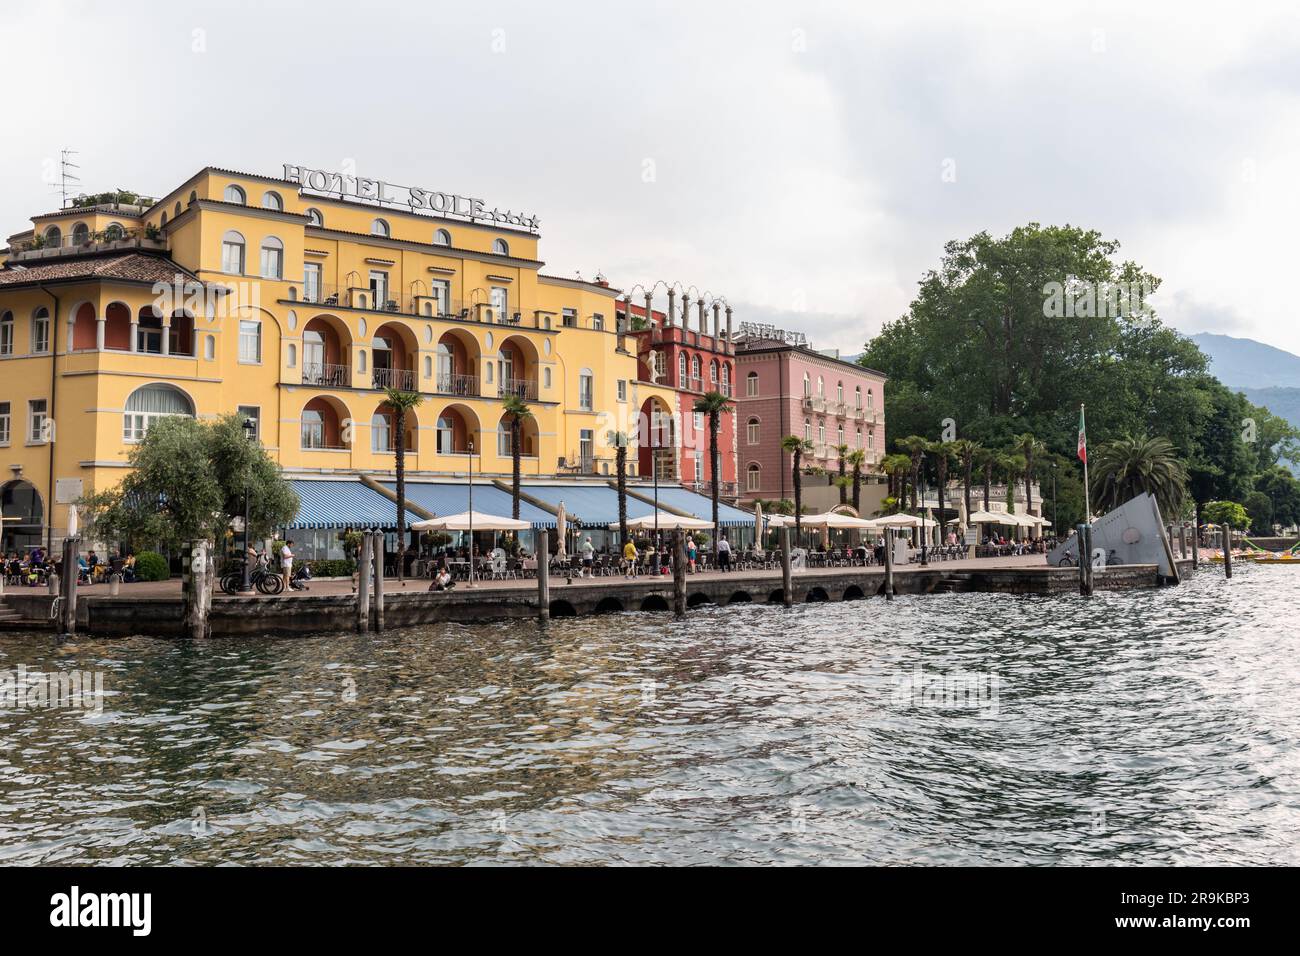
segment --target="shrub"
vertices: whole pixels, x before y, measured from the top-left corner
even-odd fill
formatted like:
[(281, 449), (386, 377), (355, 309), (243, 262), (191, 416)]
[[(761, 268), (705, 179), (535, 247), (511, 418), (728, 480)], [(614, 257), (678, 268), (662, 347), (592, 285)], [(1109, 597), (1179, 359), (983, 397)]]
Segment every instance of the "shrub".
[(349, 577), (356, 570), (356, 562), (351, 559), (320, 559), (306, 562), (314, 577)]
[(158, 581), (167, 580), (170, 576), (168, 561), (161, 555), (156, 552), (147, 551), (136, 555), (135, 573), (136, 579), (142, 581)]

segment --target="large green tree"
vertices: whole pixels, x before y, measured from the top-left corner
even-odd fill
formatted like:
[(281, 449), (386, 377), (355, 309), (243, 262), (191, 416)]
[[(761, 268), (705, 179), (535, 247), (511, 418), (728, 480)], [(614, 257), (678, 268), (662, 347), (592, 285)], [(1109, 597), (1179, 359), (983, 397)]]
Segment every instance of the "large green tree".
[(247, 439), (239, 416), (229, 415), (209, 423), (181, 415), (155, 418), (141, 443), (133, 447), (129, 456), (130, 470), (118, 485), (81, 500), (90, 533), (107, 541), (122, 541), (134, 549), (157, 546), (175, 549), (195, 540), (221, 541), (236, 516), (243, 516), (246, 491), (248, 495), (251, 534), (259, 538), (294, 519), (300, 502), (277, 465), (259, 444)]

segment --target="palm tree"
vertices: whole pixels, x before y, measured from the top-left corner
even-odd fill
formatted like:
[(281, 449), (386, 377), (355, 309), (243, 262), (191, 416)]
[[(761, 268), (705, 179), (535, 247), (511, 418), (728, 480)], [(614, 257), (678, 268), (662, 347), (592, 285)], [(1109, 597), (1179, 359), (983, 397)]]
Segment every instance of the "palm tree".
[(523, 422), (534, 417), (527, 403), (517, 395), (511, 393), (503, 402), (503, 416), (509, 419), (512, 462), (512, 517), (518, 519), (520, 514), (521, 468), (522, 445), (521, 436)]
[(848, 463), (851, 468), (852, 503), (855, 513), (860, 514), (860, 501), (862, 469), (866, 461), (866, 453), (861, 449), (856, 449), (848, 453), (847, 457)]
[(417, 393), (388, 387), (385, 391), (387, 405), (391, 408), (394, 414), (394, 446), (396, 462), (396, 534), (397, 550), (396, 569), (399, 582), (404, 582), (404, 556), (406, 548), (406, 531), (405, 460), (406, 445), (405, 424), (407, 411), (423, 403), (423, 397)]
[(977, 442), (970, 439), (958, 439), (952, 443), (955, 456), (960, 465), (962, 470), (964, 490), (964, 503), (967, 516), (971, 513), (971, 491), (972, 473), (976, 457), (982, 446)]
[(937, 516), (939, 524), (938, 529), (941, 541), (944, 525), (944, 496), (948, 474), (948, 467), (955, 453), (952, 442), (937, 441), (929, 444), (929, 450), (934, 456), (937, 478)]
[(811, 450), (812, 446), (811, 442), (797, 435), (788, 435), (782, 439), (781, 446), (782, 450), (792, 456), (792, 477), (796, 539), (801, 531), (802, 493), (800, 464), (803, 453)]
[(997, 465), (999, 456), (996, 451), (988, 448), (980, 447), (976, 452), (975, 459), (982, 472), (983, 480), (983, 510), (987, 512), (990, 507), (991, 484), (994, 470)]
[(719, 514), (720, 474), (719, 433), (722, 414), (733, 407), (728, 397), (716, 391), (709, 391), (694, 403), (693, 410), (708, 416), (710, 438), (709, 453), (710, 451), (712, 519), (713, 524), (712, 545), (713, 567), (717, 565), (718, 543), (720, 535)]
[(839, 502), (842, 506), (848, 502), (848, 495), (847, 495), (849, 484), (846, 480), (846, 457), (849, 452), (849, 447), (846, 443), (835, 446), (838, 458), (838, 478), (836, 482), (839, 492)]
[(929, 448), (930, 442), (925, 438), (918, 435), (913, 435), (898, 439), (895, 443), (908, 454), (911, 468), (912, 486), (912, 510), (919, 513), (919, 483), (921, 466), (923, 462), (925, 453)]
[(881, 467), (888, 477), (889, 481), (889, 496), (893, 498), (900, 503), (899, 511), (905, 506), (905, 493), (904, 476), (910, 472), (911, 462), (909, 456), (902, 454), (892, 454), (884, 457), (881, 462)]
[(627, 515), (626, 470), (628, 443), (629, 439), (627, 433), (619, 431), (610, 431), (609, 436), (610, 443), (615, 446), (616, 466), (616, 475), (620, 545), (628, 541)]
[(1166, 438), (1126, 435), (1122, 438), (1100, 445), (1091, 456), (1091, 491), (1094, 505), (1104, 511), (1113, 510), (1144, 491), (1155, 497), (1163, 515), (1177, 514), (1186, 492), (1187, 473), (1184, 465), (1176, 456), (1176, 449)]
[(1014, 490), (1024, 469), (1024, 459), (1022, 455), (1011, 453), (1002, 453), (997, 456), (997, 463), (1006, 479), (1007, 502), (1009, 512), (1014, 512)]
[(1033, 507), (1032, 492), (1032, 479), (1035, 456), (1044, 453), (1046, 449), (1045, 445), (1031, 433), (1026, 432), (1014, 437), (1014, 449), (1023, 457), (1025, 462), (1024, 477), (1026, 492), (1026, 513), (1031, 512)]

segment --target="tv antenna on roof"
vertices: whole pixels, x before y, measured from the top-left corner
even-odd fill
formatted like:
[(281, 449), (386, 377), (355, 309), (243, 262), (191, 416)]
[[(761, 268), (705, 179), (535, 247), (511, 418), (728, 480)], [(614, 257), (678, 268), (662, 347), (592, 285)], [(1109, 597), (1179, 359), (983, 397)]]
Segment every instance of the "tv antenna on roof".
[(60, 151), (60, 178), (58, 183), (52, 183), (51, 187), (60, 190), (62, 201), (62, 208), (66, 208), (69, 203), (69, 183), (80, 183), (80, 177), (70, 171), (81, 167), (69, 161), (71, 156), (76, 154), (80, 151), (65, 148)]

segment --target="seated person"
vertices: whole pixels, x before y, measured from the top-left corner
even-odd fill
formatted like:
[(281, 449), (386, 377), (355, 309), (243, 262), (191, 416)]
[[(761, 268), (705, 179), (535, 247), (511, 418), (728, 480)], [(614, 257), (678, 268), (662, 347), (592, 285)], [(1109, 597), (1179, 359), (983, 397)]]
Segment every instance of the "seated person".
[(449, 569), (443, 564), (435, 573), (428, 591), (445, 591), (454, 589), (455, 585), (452, 579)]

